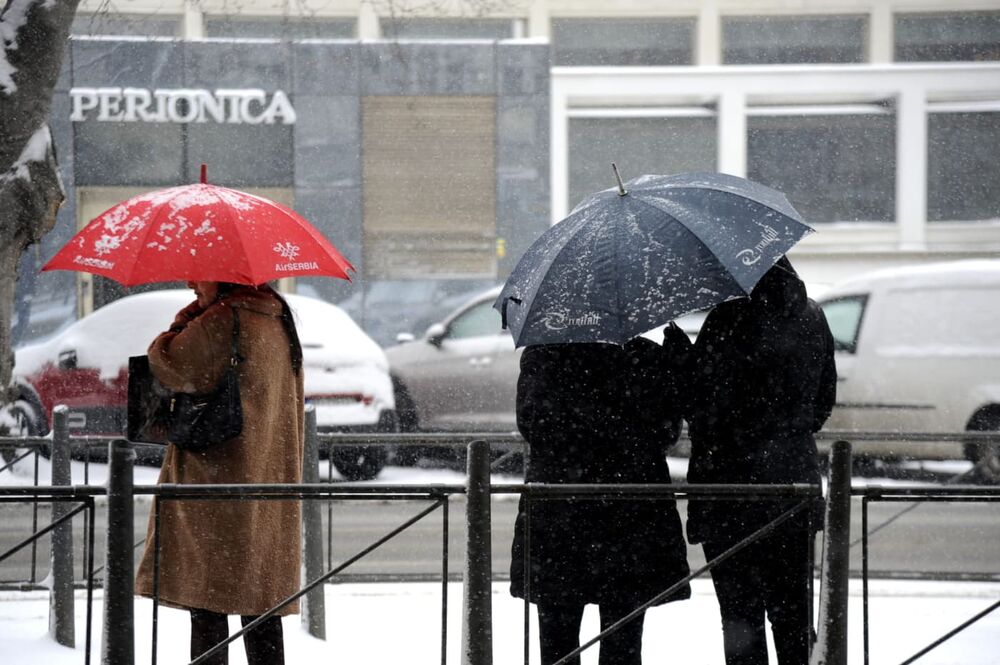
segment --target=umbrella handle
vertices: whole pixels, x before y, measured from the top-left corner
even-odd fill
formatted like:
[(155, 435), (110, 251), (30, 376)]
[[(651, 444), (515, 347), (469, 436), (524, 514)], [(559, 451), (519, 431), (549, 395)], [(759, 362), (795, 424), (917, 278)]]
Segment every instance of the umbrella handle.
[(619, 192), (619, 196), (624, 196), (628, 193), (624, 186), (623, 182), (616, 165), (613, 161), (611, 164), (615, 176), (617, 180)]
[(207, 164), (202, 163), (200, 167), (200, 184), (207, 184)]

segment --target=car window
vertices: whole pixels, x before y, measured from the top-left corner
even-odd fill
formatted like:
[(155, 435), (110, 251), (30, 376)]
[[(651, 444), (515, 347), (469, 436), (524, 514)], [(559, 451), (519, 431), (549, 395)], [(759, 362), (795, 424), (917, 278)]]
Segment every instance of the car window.
[(448, 338), (463, 338), (492, 335), (497, 335), (501, 333), (501, 319), (499, 313), (492, 306), (492, 301), (485, 301), (470, 308), (451, 321), (448, 330)]
[(835, 299), (820, 304), (825, 315), (833, 337), (836, 350), (845, 351), (852, 353), (856, 351), (857, 341), (861, 322), (868, 296), (860, 295)]

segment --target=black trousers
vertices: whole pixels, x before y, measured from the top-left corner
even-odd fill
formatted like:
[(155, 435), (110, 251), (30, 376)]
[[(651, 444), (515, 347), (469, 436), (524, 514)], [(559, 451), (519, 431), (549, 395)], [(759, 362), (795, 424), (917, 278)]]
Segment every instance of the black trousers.
[[(796, 527), (778, 531), (742, 550), (711, 571), (722, 620), (726, 665), (768, 665), (765, 628), (765, 616), (769, 619), (779, 665), (807, 665), (811, 646), (815, 637), (810, 621), (811, 591), (811, 550), (814, 538), (808, 528)], [(721, 555), (737, 541), (714, 541), (702, 543), (706, 559), (711, 560)]]
[[(284, 665), (283, 634), (281, 617), (273, 616), (264, 621), (253, 630), (243, 636), (247, 657), (248, 665)], [(227, 615), (200, 609), (191, 609), (191, 641), (190, 654), (192, 660), (228, 638), (229, 632)], [(224, 649), (210, 659), (205, 661), (206, 665), (228, 665), (228, 649)], [(258, 617), (253, 616), (241, 616), (242, 625), (245, 626)]]
[[(538, 604), (539, 636), (542, 665), (551, 665), (580, 646), (579, 634), (584, 608), (584, 604)], [(644, 617), (643, 613), (601, 641), (599, 647), (599, 665), (640, 665)], [(622, 605), (605, 603), (599, 605), (601, 632), (635, 609), (636, 604)], [(571, 665), (579, 665), (581, 660), (578, 656), (567, 662)]]

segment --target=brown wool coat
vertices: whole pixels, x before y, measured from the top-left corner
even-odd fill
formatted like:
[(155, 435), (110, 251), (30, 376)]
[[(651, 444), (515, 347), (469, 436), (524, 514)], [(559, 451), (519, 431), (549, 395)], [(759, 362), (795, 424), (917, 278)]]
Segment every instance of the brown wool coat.
[[(159, 335), (148, 349), (151, 370), (162, 383), (174, 390), (206, 392), (218, 383), (229, 360), (234, 307), (239, 308), (240, 332), (239, 350), (244, 359), (238, 370), (244, 422), (241, 436), (201, 452), (182, 451), (170, 444), (157, 482), (180, 484), (243, 483), (300, 483), (303, 449), (303, 371), (296, 376), (291, 369), (288, 339), (280, 319), (281, 304), (267, 292), (241, 287), (203, 311), (196, 302), (179, 312), (170, 330)], [(260, 615), (297, 591), (300, 583), (301, 511), (297, 501), (172, 500), (164, 502), (161, 513), (159, 597), (164, 605), (183, 608), (199, 608), (225, 614)], [(153, 515), (151, 511), (145, 550), (137, 571), (136, 594), (149, 597), (153, 596)], [(280, 615), (298, 612), (298, 602), (283, 609)]]

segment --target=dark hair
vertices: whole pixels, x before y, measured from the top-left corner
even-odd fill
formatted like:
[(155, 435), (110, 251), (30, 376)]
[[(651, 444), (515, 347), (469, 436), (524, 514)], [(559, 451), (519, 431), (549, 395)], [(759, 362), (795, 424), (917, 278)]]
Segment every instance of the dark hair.
[(285, 298), (276, 290), (266, 283), (256, 287), (226, 282), (218, 282), (218, 294), (220, 298), (238, 288), (254, 288), (271, 294), (280, 302), (282, 310), (280, 318), (289, 339), (289, 348), (293, 372), (297, 375), (301, 369), (303, 360), (302, 347), (298, 336), (293, 314)]
[(291, 365), (294, 373), (299, 375), (302, 365), (303, 357), (301, 344), (298, 336), (293, 314), (285, 298), (276, 290), (269, 285), (265, 284), (256, 287), (260, 290), (271, 293), (280, 303), (282, 309), (281, 320), (289, 340), (289, 347), (291, 358)]

